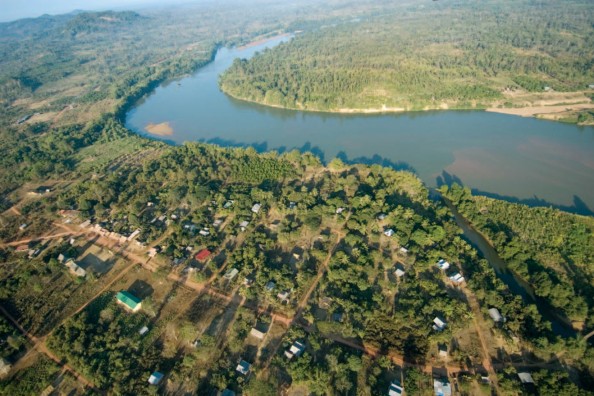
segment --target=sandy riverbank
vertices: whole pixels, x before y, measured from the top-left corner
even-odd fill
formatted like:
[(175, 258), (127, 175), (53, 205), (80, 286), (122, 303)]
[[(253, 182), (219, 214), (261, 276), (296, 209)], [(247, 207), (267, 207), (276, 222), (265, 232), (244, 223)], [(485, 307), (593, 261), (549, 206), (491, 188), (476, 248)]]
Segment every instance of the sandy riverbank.
[(485, 109), (486, 111), (518, 116), (527, 117), (542, 116), (547, 117), (549, 115), (560, 115), (563, 113), (588, 109), (594, 109), (594, 103), (585, 103), (583, 104), (571, 104), (563, 105), (541, 106), (514, 108), (498, 108), (494, 107)]
[(158, 124), (150, 123), (145, 126), (145, 131), (151, 134), (159, 136), (169, 136), (173, 134), (174, 130), (171, 126), (169, 122), (164, 122)]

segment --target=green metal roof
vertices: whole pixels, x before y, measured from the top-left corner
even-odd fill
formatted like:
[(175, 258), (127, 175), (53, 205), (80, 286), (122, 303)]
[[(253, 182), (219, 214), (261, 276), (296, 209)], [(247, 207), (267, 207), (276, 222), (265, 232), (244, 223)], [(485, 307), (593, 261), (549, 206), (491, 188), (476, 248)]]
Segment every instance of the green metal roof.
[(122, 291), (118, 292), (116, 297), (118, 301), (119, 301), (127, 306), (131, 309), (136, 309), (137, 305), (141, 303), (141, 300), (127, 291)]

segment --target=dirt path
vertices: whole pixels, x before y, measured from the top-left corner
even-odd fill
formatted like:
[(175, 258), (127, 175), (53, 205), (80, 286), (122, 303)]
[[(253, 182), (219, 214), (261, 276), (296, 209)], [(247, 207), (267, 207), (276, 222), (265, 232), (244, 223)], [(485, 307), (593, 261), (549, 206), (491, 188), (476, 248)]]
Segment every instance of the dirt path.
[(82, 232), (64, 232), (60, 233), (33, 237), (19, 240), (0, 244), (1, 247), (18, 246), (18, 245), (27, 244), (34, 241), (39, 241), (43, 240), (54, 239), (66, 236), (77, 236), (83, 234)]
[(497, 394), (501, 394), (501, 391), (498, 386), (497, 375), (493, 367), (493, 365), (485, 335), (483, 329), (487, 328), (481, 311), (480, 310), (480, 306), (476, 297), (466, 286), (461, 288), (466, 297), (473, 314), (473, 322), (480, 341), (483, 357), (483, 365), (489, 374), (490, 379)]
[[(345, 235), (343, 231), (336, 231), (336, 240), (330, 249), (326, 258), (320, 267), (316, 276), (309, 288), (298, 304), (294, 316), (292, 317), (287, 325), (287, 330), (298, 321), (312, 294), (317, 287), (319, 282), (326, 272), (328, 266), (340, 242)], [(283, 343), (279, 341), (272, 349), (268, 360), (264, 366), (267, 370), (273, 358), (277, 353), (279, 348)], [(342, 229), (350, 217), (350, 212), (346, 217)], [(279, 337), (280, 341), (284, 337)]]
[(44, 342), (44, 339), (37, 338), (22, 327), (11, 314), (6, 311), (5, 308), (0, 305), (0, 310), (5, 317), (25, 336), (28, 338), (33, 345), (33, 349), (40, 353), (44, 354), (64, 369), (69, 372), (80, 382), (85, 386), (99, 392), (92, 383), (81, 374), (68, 365), (64, 363), (47, 348)]

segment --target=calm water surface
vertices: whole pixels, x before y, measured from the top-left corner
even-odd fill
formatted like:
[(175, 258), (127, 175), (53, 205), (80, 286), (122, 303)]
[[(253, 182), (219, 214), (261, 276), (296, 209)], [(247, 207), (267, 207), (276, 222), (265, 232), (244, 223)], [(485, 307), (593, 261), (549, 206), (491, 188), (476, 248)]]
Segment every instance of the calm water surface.
[[(477, 111), (473, 112), (454, 111), (372, 115), (344, 115), (275, 109), (232, 99), (219, 91), (217, 78), (237, 57), (248, 58), (258, 51), (287, 39), (275, 39), (262, 45), (241, 49), (221, 49), (213, 62), (189, 77), (162, 85), (127, 114), (127, 126), (136, 132), (180, 144), (186, 141), (202, 141), (228, 146), (253, 146), (260, 150), (293, 150), (312, 151), (327, 161), (337, 156), (350, 162), (378, 163), (414, 171), (430, 188), (444, 181), (458, 180), (478, 191), (508, 198), (576, 208), (587, 214), (594, 206), (594, 127), (580, 127), (547, 121)], [(171, 136), (158, 137), (145, 133), (146, 124), (168, 122), (175, 131)]]

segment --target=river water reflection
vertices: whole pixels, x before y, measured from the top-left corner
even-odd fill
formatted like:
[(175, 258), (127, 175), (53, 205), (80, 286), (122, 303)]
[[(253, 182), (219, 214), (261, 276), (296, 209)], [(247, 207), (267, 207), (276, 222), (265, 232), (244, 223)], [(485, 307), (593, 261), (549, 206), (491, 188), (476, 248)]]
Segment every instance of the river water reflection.
[[(240, 49), (221, 49), (213, 62), (191, 76), (164, 84), (140, 102), (127, 115), (127, 127), (139, 133), (163, 139), (175, 144), (191, 141), (209, 142), (227, 146), (252, 146), (259, 150), (310, 150), (327, 161), (337, 156), (350, 162), (376, 163), (414, 171), (429, 187), (458, 180), (478, 191), (507, 199), (548, 205), (553, 204), (588, 215), (594, 207), (594, 128), (478, 111), (450, 111), (371, 115), (350, 115), (300, 112), (266, 107), (232, 99), (219, 91), (217, 77), (238, 57), (248, 58), (258, 51), (287, 39), (282, 38), (257, 46)], [(169, 123), (174, 132), (166, 136), (149, 135), (146, 131), (147, 124)]]

